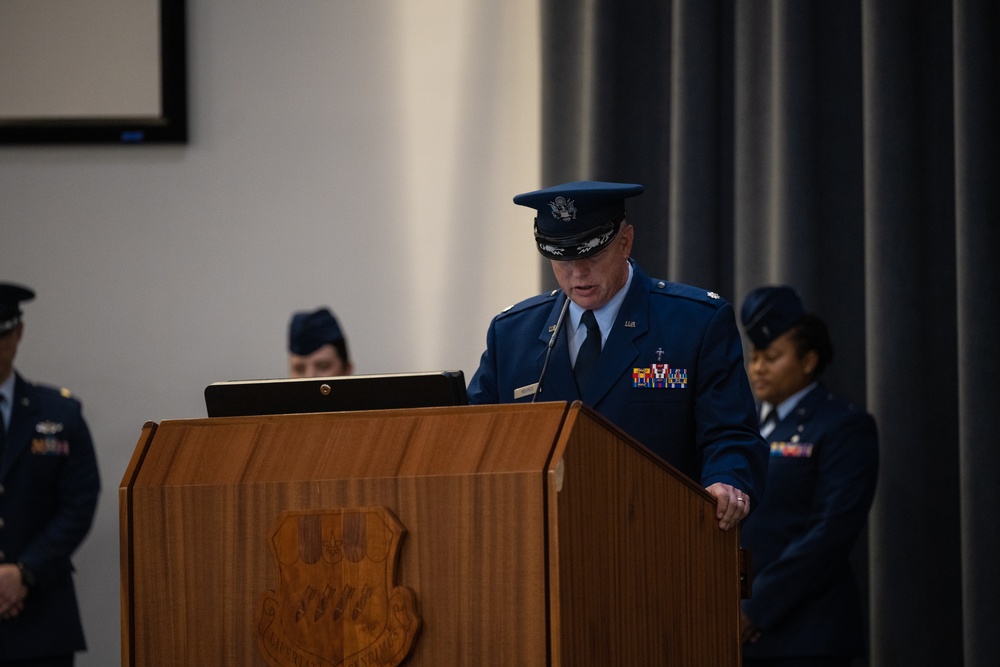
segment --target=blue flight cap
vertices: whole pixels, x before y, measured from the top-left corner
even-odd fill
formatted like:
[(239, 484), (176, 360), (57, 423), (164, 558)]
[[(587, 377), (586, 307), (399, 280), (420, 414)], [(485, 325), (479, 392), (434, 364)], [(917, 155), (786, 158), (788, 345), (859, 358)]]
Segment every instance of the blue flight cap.
[(544, 257), (555, 260), (571, 260), (593, 255), (600, 251), (614, 239), (625, 216), (625, 199), (641, 194), (645, 190), (642, 185), (634, 184), (588, 181), (577, 181), (518, 195), (513, 200), (515, 204), (537, 209), (534, 231), (537, 248)]
[(795, 289), (786, 285), (759, 287), (750, 292), (744, 301), (741, 310), (741, 320), (748, 336), (757, 349), (765, 349), (777, 338), (796, 325), (805, 313), (803, 304)]
[(301, 355), (309, 355), (325, 344), (336, 344), (345, 338), (335, 317), (329, 309), (322, 308), (315, 311), (308, 311), (296, 312), (292, 317), (289, 328), (289, 350), (292, 354)]
[(26, 287), (12, 283), (0, 283), (0, 336), (13, 330), (21, 320), (22, 311), (20, 309), (20, 302), (29, 301), (35, 297), (35, 292)]

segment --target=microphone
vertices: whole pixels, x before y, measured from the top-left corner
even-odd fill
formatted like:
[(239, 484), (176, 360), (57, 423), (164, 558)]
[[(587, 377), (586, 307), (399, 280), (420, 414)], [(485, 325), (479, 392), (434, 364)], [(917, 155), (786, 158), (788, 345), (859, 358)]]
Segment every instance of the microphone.
[(563, 321), (568, 310), (570, 299), (566, 296), (565, 301), (558, 317), (553, 331), (548, 343), (542, 369), (539, 376), (532, 398), (531, 403), (534, 403), (537, 396), (542, 390), (542, 381), (545, 375), (552, 351), (554, 346)]

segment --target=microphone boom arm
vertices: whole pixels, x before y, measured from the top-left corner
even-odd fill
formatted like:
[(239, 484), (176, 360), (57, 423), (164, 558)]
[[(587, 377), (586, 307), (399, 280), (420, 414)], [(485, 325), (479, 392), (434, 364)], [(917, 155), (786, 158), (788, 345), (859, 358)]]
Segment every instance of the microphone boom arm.
[(534, 403), (537, 396), (542, 390), (542, 381), (545, 375), (552, 351), (562, 324), (569, 307), (570, 299), (566, 296), (552, 334), (547, 345), (546, 353), (543, 364), (532, 398), (531, 402)]

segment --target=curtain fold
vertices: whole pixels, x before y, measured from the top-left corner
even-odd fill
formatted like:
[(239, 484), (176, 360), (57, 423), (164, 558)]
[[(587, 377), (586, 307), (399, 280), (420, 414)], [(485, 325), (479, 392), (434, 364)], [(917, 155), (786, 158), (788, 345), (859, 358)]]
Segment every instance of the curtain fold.
[(1000, 570), (996, 566), (996, 556), (1000, 551), (1000, 533), (986, 508), (995, 500), (1000, 472), (1000, 448), (995, 445), (1000, 402), (1000, 358), (995, 345), (1000, 308), (1000, 264), (997, 256), (1000, 245), (1000, 192), (996, 186), (1000, 169), (1000, 134), (997, 130), (1000, 108), (1000, 4), (992, 0), (961, 0), (954, 6), (955, 166), (959, 413), (963, 625), (965, 658), (968, 665), (987, 665), (1000, 654), (1000, 611), (996, 608), (1000, 587)]
[(826, 381), (835, 390), (868, 407), (879, 423), (882, 463), (877, 497), (857, 561), (870, 592), (870, 665), (987, 665), (997, 656), (1000, 577), (993, 562), (1000, 546), (989, 508), (1000, 473), (1000, 448), (993, 441), (1000, 425), (1000, 355), (989, 341), (1000, 324), (1000, 202), (994, 185), (1000, 178), (1000, 70), (998, 4), (992, 0), (708, 1), (639, 2), (623, 7), (604, 1), (543, 0), (543, 185), (578, 179), (636, 181), (648, 188), (628, 209), (637, 231), (636, 258), (650, 273), (716, 290), (738, 306), (750, 288), (783, 281), (798, 286), (808, 306), (828, 320), (837, 351)]
[[(875, 664), (962, 665), (961, 628), (957, 401), (954, 294), (955, 287), (952, 131), (950, 68), (950, 14), (945, 3), (902, 3), (877, 0), (863, 4), (866, 260), (869, 406), (879, 423), (882, 472), (870, 522), (872, 529), (872, 653)], [(946, 639), (926, 644), (915, 639), (934, 636)], [(898, 517), (911, 513), (920, 520), (900, 521)]]
[(723, 162), (723, 156), (731, 154), (732, 132), (727, 130), (732, 123), (731, 105), (722, 105), (722, 99), (732, 98), (731, 46), (728, 57), (722, 57), (722, 46), (732, 41), (732, 16), (724, 16), (719, 3), (681, 0), (675, 4), (674, 18), (671, 23), (669, 141), (665, 164), (668, 196), (666, 216), (667, 225), (666, 252), (657, 253), (661, 261), (649, 269), (670, 279), (683, 274), (694, 285), (732, 285), (731, 162)]

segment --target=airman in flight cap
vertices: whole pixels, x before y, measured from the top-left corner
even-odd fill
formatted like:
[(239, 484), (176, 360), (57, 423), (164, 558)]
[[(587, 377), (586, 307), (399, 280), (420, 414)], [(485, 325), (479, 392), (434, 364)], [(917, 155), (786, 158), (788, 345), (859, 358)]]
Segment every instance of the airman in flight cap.
[(353, 374), (353, 364), (349, 356), (346, 338), (343, 333), (336, 318), (328, 308), (321, 308), (314, 311), (297, 311), (290, 320), (288, 339), (290, 377), (296, 378), (307, 377), (325, 377), (349, 375)]

